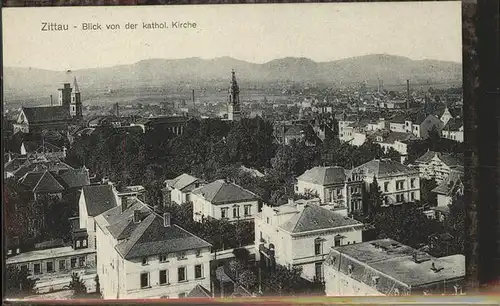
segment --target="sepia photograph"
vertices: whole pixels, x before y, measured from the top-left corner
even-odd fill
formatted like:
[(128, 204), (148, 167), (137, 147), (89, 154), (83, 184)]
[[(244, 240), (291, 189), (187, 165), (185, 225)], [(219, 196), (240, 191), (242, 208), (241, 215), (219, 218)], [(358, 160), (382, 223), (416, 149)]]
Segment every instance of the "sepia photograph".
[(455, 296), (466, 295), (466, 217), (462, 64), (462, 1), (435, 2), (326, 3), (101, 7), (3, 8), (2, 13), (3, 82), (3, 143), (4, 282), (6, 299), (225, 299), (290, 297)]

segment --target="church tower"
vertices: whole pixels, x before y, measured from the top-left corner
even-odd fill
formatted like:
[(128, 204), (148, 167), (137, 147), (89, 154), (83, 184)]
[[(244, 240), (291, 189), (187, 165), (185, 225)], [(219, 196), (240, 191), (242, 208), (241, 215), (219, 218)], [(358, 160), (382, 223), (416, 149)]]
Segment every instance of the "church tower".
[(71, 96), (70, 113), (71, 117), (78, 119), (82, 119), (82, 106), (81, 97), (78, 84), (75, 76), (74, 78), (73, 87), (73, 91), (71, 92)]
[(228, 105), (228, 120), (233, 121), (239, 121), (241, 117), (241, 112), (239, 94), (239, 88), (236, 79), (234, 70), (232, 70), (232, 78), (231, 83), (229, 88)]

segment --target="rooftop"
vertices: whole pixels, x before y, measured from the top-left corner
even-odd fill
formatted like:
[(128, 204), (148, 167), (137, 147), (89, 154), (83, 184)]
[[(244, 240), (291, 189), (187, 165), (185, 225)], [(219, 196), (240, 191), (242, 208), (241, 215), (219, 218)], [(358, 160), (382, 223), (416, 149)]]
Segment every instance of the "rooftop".
[(436, 158), (440, 160), (447, 165), (447, 166), (452, 167), (463, 165), (461, 158), (457, 155), (450, 153), (445, 153), (432, 151), (428, 151), (414, 161), (416, 162), (414, 163), (427, 163)]
[(169, 186), (176, 189), (181, 190), (198, 181), (199, 181), (199, 179), (195, 177), (185, 173), (184, 173), (173, 179), (169, 180), (166, 181)]
[(87, 210), (87, 214), (94, 217), (118, 205), (116, 201), (115, 194), (111, 186), (113, 185), (105, 184), (103, 185), (94, 185), (84, 186), (82, 191), (84, 197)]
[(410, 168), (398, 162), (394, 161), (390, 159), (374, 159), (366, 163), (355, 168), (354, 170), (364, 172), (370, 175), (373, 175), (377, 177), (384, 177), (401, 175), (418, 174), (418, 171)]
[(320, 166), (307, 170), (301, 175), (296, 179), (303, 181), (324, 186), (332, 184), (342, 184), (346, 181), (347, 175), (346, 177), (346, 172), (344, 168), (336, 166), (330, 167), (318, 167)]
[(45, 107), (23, 107), (22, 109), (27, 119), (30, 124), (47, 122), (56, 121), (70, 120), (71, 119), (68, 108), (64, 106), (47, 106)]
[(193, 194), (200, 195), (213, 204), (220, 204), (235, 203), (249, 201), (256, 201), (260, 198), (255, 194), (247, 190), (240, 186), (233, 183), (229, 183), (223, 180), (217, 180), (213, 182), (193, 190)]
[(69, 246), (65, 247), (53, 248), (48, 249), (38, 250), (23, 253), (7, 258), (6, 260), (6, 264), (17, 264), (25, 262), (45, 260), (45, 259), (65, 257), (78, 255), (90, 253), (94, 253), (96, 251), (93, 249), (85, 248), (76, 250)]

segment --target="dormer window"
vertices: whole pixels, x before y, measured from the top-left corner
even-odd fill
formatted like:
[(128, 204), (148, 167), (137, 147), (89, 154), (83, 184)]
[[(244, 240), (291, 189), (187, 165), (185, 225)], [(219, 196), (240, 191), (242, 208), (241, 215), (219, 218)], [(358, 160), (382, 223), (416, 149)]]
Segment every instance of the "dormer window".
[(353, 271), (353, 267), (350, 263), (348, 266), (348, 274), (351, 274)]
[(143, 257), (142, 260), (142, 265), (148, 265), (148, 258), (147, 257)]
[(196, 257), (201, 257), (201, 250), (196, 250)]
[(159, 256), (159, 261), (163, 263), (163, 262), (167, 262), (168, 260), (168, 256), (166, 254), (162, 254), (160, 255)]
[(181, 252), (179, 253), (178, 254), (177, 259), (180, 260), (186, 259), (186, 254), (185, 252)]

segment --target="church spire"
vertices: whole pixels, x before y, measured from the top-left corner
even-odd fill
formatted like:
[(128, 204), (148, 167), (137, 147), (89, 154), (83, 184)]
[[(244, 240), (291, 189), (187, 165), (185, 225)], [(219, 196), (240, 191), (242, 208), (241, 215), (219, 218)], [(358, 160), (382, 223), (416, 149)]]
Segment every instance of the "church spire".
[(73, 82), (73, 88), (75, 93), (79, 93), (80, 91), (79, 92), (79, 88), (76, 78), (76, 77), (75, 75)]
[(240, 119), (240, 110), (239, 87), (236, 78), (234, 69), (232, 69), (231, 74), (232, 76), (230, 85), (228, 93), (228, 119), (231, 121), (239, 121)]

